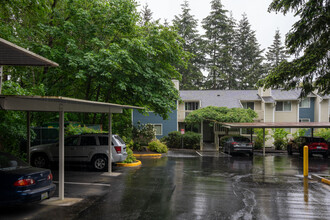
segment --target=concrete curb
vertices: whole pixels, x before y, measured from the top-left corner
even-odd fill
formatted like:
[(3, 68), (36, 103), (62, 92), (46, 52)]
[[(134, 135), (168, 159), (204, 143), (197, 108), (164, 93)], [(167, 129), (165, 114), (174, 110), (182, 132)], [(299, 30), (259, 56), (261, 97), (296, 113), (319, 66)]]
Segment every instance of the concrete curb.
[(134, 167), (139, 166), (143, 163), (141, 161), (137, 160), (137, 162), (131, 163), (117, 163), (115, 164), (119, 167)]
[(133, 154), (134, 157), (162, 157), (162, 154)]
[(312, 178), (323, 183), (330, 185), (330, 180), (318, 175), (314, 174), (310, 175), (312, 176)]

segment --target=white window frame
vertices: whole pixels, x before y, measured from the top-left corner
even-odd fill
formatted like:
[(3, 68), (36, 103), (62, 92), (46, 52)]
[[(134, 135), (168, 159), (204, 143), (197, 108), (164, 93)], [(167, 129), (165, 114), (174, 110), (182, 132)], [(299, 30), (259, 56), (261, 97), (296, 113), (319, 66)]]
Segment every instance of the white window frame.
[(310, 122), (310, 118), (301, 118), (300, 117), (299, 122)]
[(244, 109), (248, 109), (247, 103), (248, 104), (249, 103), (253, 103), (253, 108), (249, 108), (253, 110), (255, 109), (255, 103), (253, 102), (242, 102), (242, 105)]
[[(184, 103), (184, 107), (185, 111), (192, 111), (196, 110), (200, 108), (200, 102), (196, 101), (188, 101)], [(194, 103), (194, 107), (194, 109), (190, 110), (192, 109), (186, 109), (186, 107), (188, 104), (189, 103)], [(196, 107), (197, 105), (197, 108), (195, 108)]]
[[(155, 135), (163, 135), (163, 124), (152, 124), (154, 128)], [(160, 126), (160, 128), (161, 134), (157, 134), (156, 131), (155, 126)]]
[[(278, 112), (292, 112), (292, 101), (277, 101), (276, 105), (281, 102), (282, 104), (283, 102), (282, 109), (283, 110), (277, 110), (276, 106), (275, 109), (275, 111)], [(290, 104), (290, 111), (285, 111), (284, 108), (284, 104), (285, 102), (289, 102)]]
[[(310, 98), (305, 98), (301, 100), (299, 104), (299, 108), (310, 108), (310, 104), (311, 104)], [(302, 106), (303, 101), (308, 101), (307, 104), (308, 102), (308, 106)]]

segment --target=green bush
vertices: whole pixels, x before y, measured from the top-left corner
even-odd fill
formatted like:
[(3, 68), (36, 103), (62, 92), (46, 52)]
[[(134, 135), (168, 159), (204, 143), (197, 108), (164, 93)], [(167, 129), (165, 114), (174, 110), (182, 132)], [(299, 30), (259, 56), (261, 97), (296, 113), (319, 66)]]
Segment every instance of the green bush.
[(198, 133), (193, 132), (189, 131), (183, 135), (183, 144), (184, 148), (189, 149), (198, 149), (200, 147), (200, 143), (201, 135)]
[(85, 126), (81, 127), (80, 125), (76, 126), (75, 126), (71, 124), (70, 124), (66, 127), (65, 128), (65, 136), (69, 136), (82, 134), (89, 133), (106, 133), (105, 131), (97, 130), (90, 128), (89, 128)]
[(277, 128), (275, 129), (271, 129), (273, 130), (273, 134), (272, 136), (274, 139), (274, 145), (276, 150), (281, 150), (285, 149), (288, 143), (287, 135), (290, 133), (285, 130), (286, 129), (281, 128)]
[(181, 145), (181, 133), (177, 131), (173, 131), (168, 134), (168, 136), (162, 138), (161, 140), (167, 143), (165, 144), (170, 148), (179, 148)]
[(151, 151), (161, 153), (167, 153), (168, 151), (168, 149), (166, 145), (158, 140), (153, 140), (155, 141), (151, 141), (148, 146), (148, 149)]
[[(257, 149), (261, 149), (263, 146), (263, 129), (254, 129), (254, 131), (256, 134), (257, 135), (254, 143), (254, 148)], [(269, 133), (269, 130), (267, 129), (265, 129), (265, 143), (268, 139), (269, 141), (269, 137), (267, 137)]]
[(144, 124), (138, 123), (138, 125), (133, 127), (132, 134), (132, 136), (134, 143), (137, 146), (147, 146), (149, 142), (153, 140), (155, 138), (155, 134), (154, 127), (152, 124)]
[(320, 128), (322, 129), (318, 129), (315, 133), (315, 136), (323, 137), (325, 140), (329, 140), (330, 138), (330, 129), (328, 128)]
[(131, 163), (136, 162), (136, 158), (134, 157), (133, 152), (128, 146), (126, 149), (128, 155), (127, 158), (121, 163)]
[(305, 136), (306, 133), (308, 129), (304, 128), (300, 129), (299, 128), (296, 132), (292, 134), (294, 138), (295, 139), (296, 139), (301, 136)]

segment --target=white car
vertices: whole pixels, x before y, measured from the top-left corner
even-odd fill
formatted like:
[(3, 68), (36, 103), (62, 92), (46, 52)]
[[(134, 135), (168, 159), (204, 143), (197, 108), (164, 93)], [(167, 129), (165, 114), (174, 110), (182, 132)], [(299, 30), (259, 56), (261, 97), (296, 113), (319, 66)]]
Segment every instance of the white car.
[[(66, 162), (86, 162), (91, 163), (92, 167), (97, 170), (102, 171), (106, 170), (108, 166), (108, 155), (109, 151), (108, 144), (108, 134), (82, 134), (80, 135), (72, 136), (65, 138), (65, 151), (64, 153)], [(58, 142), (54, 144), (49, 144), (39, 145), (31, 147), (30, 156), (31, 154), (31, 164), (32, 166), (45, 168), (49, 167), (50, 163), (59, 161), (59, 148)], [(126, 159), (127, 155), (125, 142), (117, 135), (112, 135), (112, 163), (124, 161)]]

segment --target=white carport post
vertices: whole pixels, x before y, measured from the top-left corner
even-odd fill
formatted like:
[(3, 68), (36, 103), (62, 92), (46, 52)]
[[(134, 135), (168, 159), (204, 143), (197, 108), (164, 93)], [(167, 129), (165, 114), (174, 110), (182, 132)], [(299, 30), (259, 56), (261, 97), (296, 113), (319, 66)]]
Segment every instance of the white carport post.
[(31, 135), (30, 126), (31, 122), (30, 111), (28, 111), (26, 112), (27, 122), (27, 152), (26, 150), (27, 154), (27, 158), (29, 165), (31, 160), (30, 155), (31, 139)]
[(263, 156), (265, 156), (265, 128), (263, 128)]
[(112, 115), (111, 110), (109, 107), (108, 120), (108, 144), (109, 148), (108, 165), (108, 174), (111, 175), (112, 169)]
[(64, 113), (63, 106), (61, 103), (59, 106), (59, 186), (59, 200), (64, 200)]

